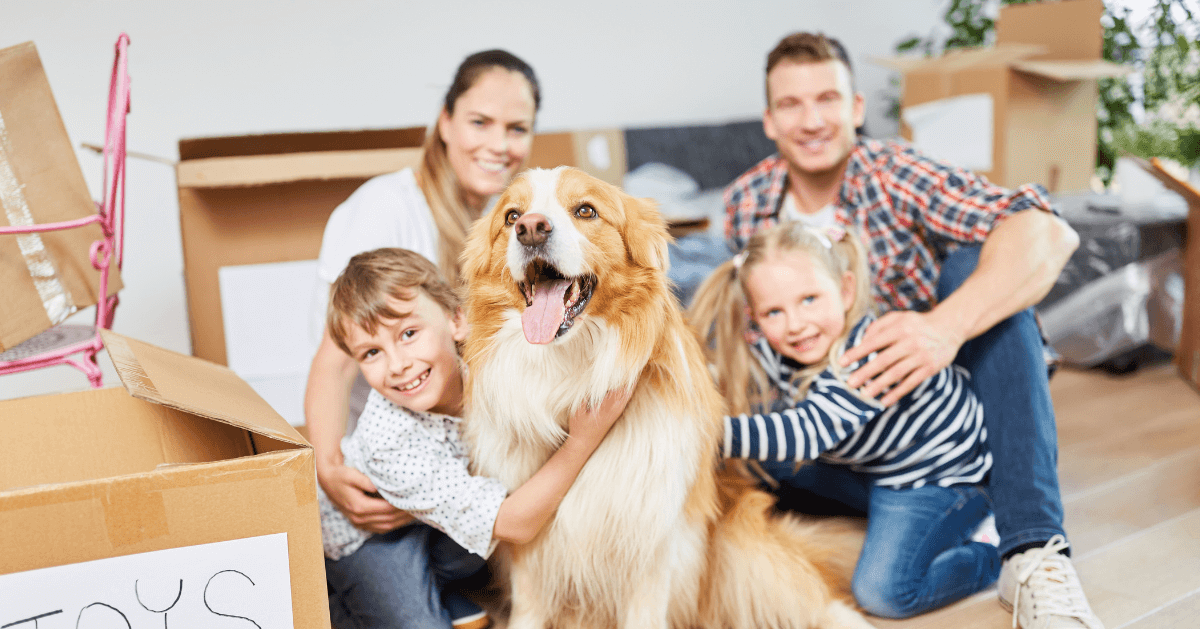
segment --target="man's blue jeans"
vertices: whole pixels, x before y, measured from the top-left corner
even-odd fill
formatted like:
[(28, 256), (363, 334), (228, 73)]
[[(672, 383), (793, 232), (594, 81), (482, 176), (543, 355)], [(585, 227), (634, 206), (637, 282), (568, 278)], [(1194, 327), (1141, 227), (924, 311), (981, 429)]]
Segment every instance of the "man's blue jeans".
[[(999, 548), (1002, 556), (1019, 546), (1045, 542), (1057, 534), (1063, 534), (1063, 510), (1057, 474), (1057, 435), (1041, 336), (1033, 311), (1031, 307), (1001, 322), (982, 335), (965, 343), (954, 361), (971, 373), (971, 386), (984, 407), (984, 422), (993, 459), (989, 488), (1001, 540)], [(943, 298), (958, 288), (978, 264), (979, 246), (959, 248), (944, 260), (938, 286), (938, 298)]]
[(372, 536), (354, 553), (337, 561), (325, 560), (332, 624), (338, 629), (379, 629), (400, 627), (451, 628), (451, 618), (443, 603), (443, 591), (449, 583), (477, 575), (486, 564), (482, 558), (464, 549), (443, 533), (427, 525), (418, 523), (381, 535)]

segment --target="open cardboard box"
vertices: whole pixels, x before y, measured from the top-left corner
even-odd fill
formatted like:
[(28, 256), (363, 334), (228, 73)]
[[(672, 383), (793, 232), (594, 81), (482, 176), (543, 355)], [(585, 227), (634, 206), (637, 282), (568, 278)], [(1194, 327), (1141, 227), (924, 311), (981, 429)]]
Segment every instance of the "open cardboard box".
[[(188, 139), (179, 142), (180, 162), (177, 169), (184, 271), (193, 355), (233, 368), (293, 424), (302, 424), (302, 398), (314, 337), (309, 320), (316, 277), (300, 263), (317, 259), (326, 222), (333, 210), (369, 178), (420, 164), (424, 127), (397, 129), (299, 133)], [(530, 167), (577, 166), (611, 183), (620, 184), (625, 168), (624, 134), (619, 129), (540, 134), (534, 138)], [(281, 292), (276, 298), (246, 304), (222, 303), (223, 289), (228, 296), (230, 271), (237, 268), (245, 274), (282, 272), (298, 288)], [(230, 346), (231, 340), (263, 338), (289, 330), (291, 341), (274, 346), (289, 351), (285, 357), (275, 352), (278, 371), (269, 374), (270, 365), (255, 367), (238, 364), (237, 357), (266, 354)], [(227, 327), (226, 312), (247, 312), (247, 323), (228, 322), (246, 329)], [(310, 286), (302, 286), (305, 273), (312, 278)], [(274, 263), (296, 263), (288, 269)]]
[[(0, 50), (0, 153), (0, 227), (14, 227), (74, 220), (97, 214), (33, 41)], [(27, 235), (0, 235), (0, 283), (4, 297), (0, 301), (0, 353), (64, 321), (71, 314), (98, 302), (99, 274), (89, 262), (90, 244), (102, 238), (101, 228), (94, 223), (85, 227)], [(110, 295), (122, 288), (117, 268), (111, 269), (109, 280)], [(103, 115), (104, 98), (97, 97), (97, 118)]]
[(290, 574), (292, 614), (295, 627), (329, 628), (329, 618), (316, 490), (314, 459), (311, 447), (242, 380), (226, 368), (105, 331), (104, 342), (127, 390), (116, 388), (0, 401), (0, 450), (0, 575), (193, 545), (285, 533)]
[[(223, 364), (227, 363), (218, 274), (220, 267), (316, 259), (325, 225), (331, 212), (368, 178), (418, 165), (425, 131), (424, 127), (402, 129), (304, 133), (188, 139), (179, 142), (180, 160), (177, 170), (186, 286), (193, 355)], [(529, 167), (576, 166), (618, 186), (625, 169), (623, 134), (615, 129), (594, 131), (539, 134), (534, 141)]]
[(1103, 0), (1062, 0), (1003, 6), (996, 22), (996, 45), (984, 48), (952, 51), (936, 58), (898, 57), (873, 61), (903, 72), (901, 133), (919, 148), (981, 173), (993, 182), (1009, 187), (1038, 182), (1054, 193), (1090, 190), (1096, 150), (1098, 92), (1096, 79), (1126, 74), (1132, 69), (1101, 60)]

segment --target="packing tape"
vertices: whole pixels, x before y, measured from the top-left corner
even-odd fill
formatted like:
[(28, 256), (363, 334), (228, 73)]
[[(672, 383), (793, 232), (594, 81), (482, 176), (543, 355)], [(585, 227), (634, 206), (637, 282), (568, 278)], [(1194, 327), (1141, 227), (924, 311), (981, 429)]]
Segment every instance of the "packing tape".
[[(78, 310), (69, 292), (58, 276), (54, 263), (39, 233), (16, 235), (18, 246), (51, 325), (57, 325)], [(0, 205), (4, 210), (10, 227), (30, 226), (35, 224), (24, 193), (24, 185), (17, 176), (9, 157), (11, 148), (2, 114), (0, 117)]]
[(307, 474), (296, 474), (293, 478), (293, 485), (297, 504), (301, 506), (306, 506), (317, 501), (315, 466), (311, 475)]
[(116, 368), (122, 382), (132, 396), (144, 399), (157, 400), (162, 399), (153, 382), (147, 374), (141, 363), (124, 338), (114, 334), (104, 334), (104, 341), (109, 357)]
[(120, 491), (112, 492), (113, 485), (109, 484), (109, 490), (99, 497), (104, 514), (107, 536), (114, 549), (170, 534), (168, 519), (162, 490), (145, 490), (135, 486), (143, 483), (121, 483)]

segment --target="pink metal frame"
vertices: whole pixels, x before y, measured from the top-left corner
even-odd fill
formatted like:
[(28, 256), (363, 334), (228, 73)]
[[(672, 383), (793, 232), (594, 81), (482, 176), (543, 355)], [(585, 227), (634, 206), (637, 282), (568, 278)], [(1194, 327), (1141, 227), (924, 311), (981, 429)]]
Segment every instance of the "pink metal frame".
[(0, 362), (0, 375), (30, 370), (58, 364), (69, 364), (83, 371), (94, 388), (102, 387), (102, 374), (96, 362), (96, 354), (104, 348), (99, 330), (111, 328), (118, 297), (108, 295), (109, 270), (114, 265), (120, 270), (123, 257), (126, 143), (126, 117), (129, 111), (130, 81), (127, 72), (127, 58), (128, 36), (123, 33), (118, 38), (108, 101), (103, 162), (104, 196), (102, 202), (97, 202), (97, 214), (76, 220), (19, 227), (0, 227), (0, 235), (55, 231), (76, 228), (95, 223), (102, 228), (103, 238), (92, 243), (89, 252), (90, 263), (99, 271), (99, 300), (96, 306), (95, 333), (89, 340), (23, 359)]

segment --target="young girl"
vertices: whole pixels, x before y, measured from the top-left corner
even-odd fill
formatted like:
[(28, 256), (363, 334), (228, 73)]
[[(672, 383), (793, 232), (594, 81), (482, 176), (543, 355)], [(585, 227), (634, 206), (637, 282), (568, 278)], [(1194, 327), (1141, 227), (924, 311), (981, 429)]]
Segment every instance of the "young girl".
[[(414, 251), (437, 263), (452, 287), (458, 284), (458, 259), (470, 224), (481, 215), (489, 198), (499, 193), (523, 165), (531, 149), (535, 119), (540, 103), (540, 87), (533, 69), (521, 59), (501, 49), (473, 53), (461, 62), (442, 102), (441, 110), (426, 137), (421, 165), (368, 180), (331, 214), (325, 229), (318, 262), (318, 284), (312, 318), (314, 332), (323, 331), (328, 288), (354, 254), (383, 247), (397, 247)], [(352, 467), (343, 465), (338, 443), (360, 411), (369, 388), (355, 380), (359, 370), (354, 362), (325, 333), (319, 343), (310, 370), (304, 402), (307, 431), (315, 450), (318, 481), (333, 503), (358, 527), (377, 533), (390, 532), (411, 518), (377, 496), (369, 480)]]
[[(782, 492), (805, 488), (868, 513), (868, 535), (851, 586), (863, 610), (878, 616), (904, 618), (940, 607), (984, 588), (997, 578), (1001, 560), (994, 545), (969, 540), (972, 532), (989, 513), (989, 499), (980, 484), (991, 466), (980, 407), (959, 368), (947, 367), (889, 408), (863, 397), (845, 384), (844, 376), (859, 365), (836, 369), (843, 350), (858, 344), (871, 320), (865, 258), (857, 239), (838, 228), (819, 229), (791, 221), (752, 237), (744, 251), (717, 269), (698, 290), (688, 316), (708, 340), (719, 386), (735, 416), (726, 418), (725, 457), (755, 460)], [(799, 461), (816, 461), (798, 468)]]
[(442, 281), (434, 264), (415, 252), (392, 247), (355, 255), (332, 287), (327, 326), (332, 341), (357, 363), (372, 390), (355, 431), (340, 442), (345, 464), (363, 473), (387, 502), (415, 516), (421, 522), (380, 536), (357, 527), (321, 492), (319, 497), (332, 615), (336, 627), (482, 627), (488, 621), (478, 608), (446, 586), (480, 572), (497, 539), (521, 543), (531, 540), (550, 518), (581, 469), (623, 409), (628, 393), (612, 393), (597, 410), (581, 409), (570, 419), (567, 439), (536, 475), (509, 495), (500, 480), (471, 476), (458, 418), (463, 408), (463, 373), (457, 350), (467, 330), (457, 293)]

